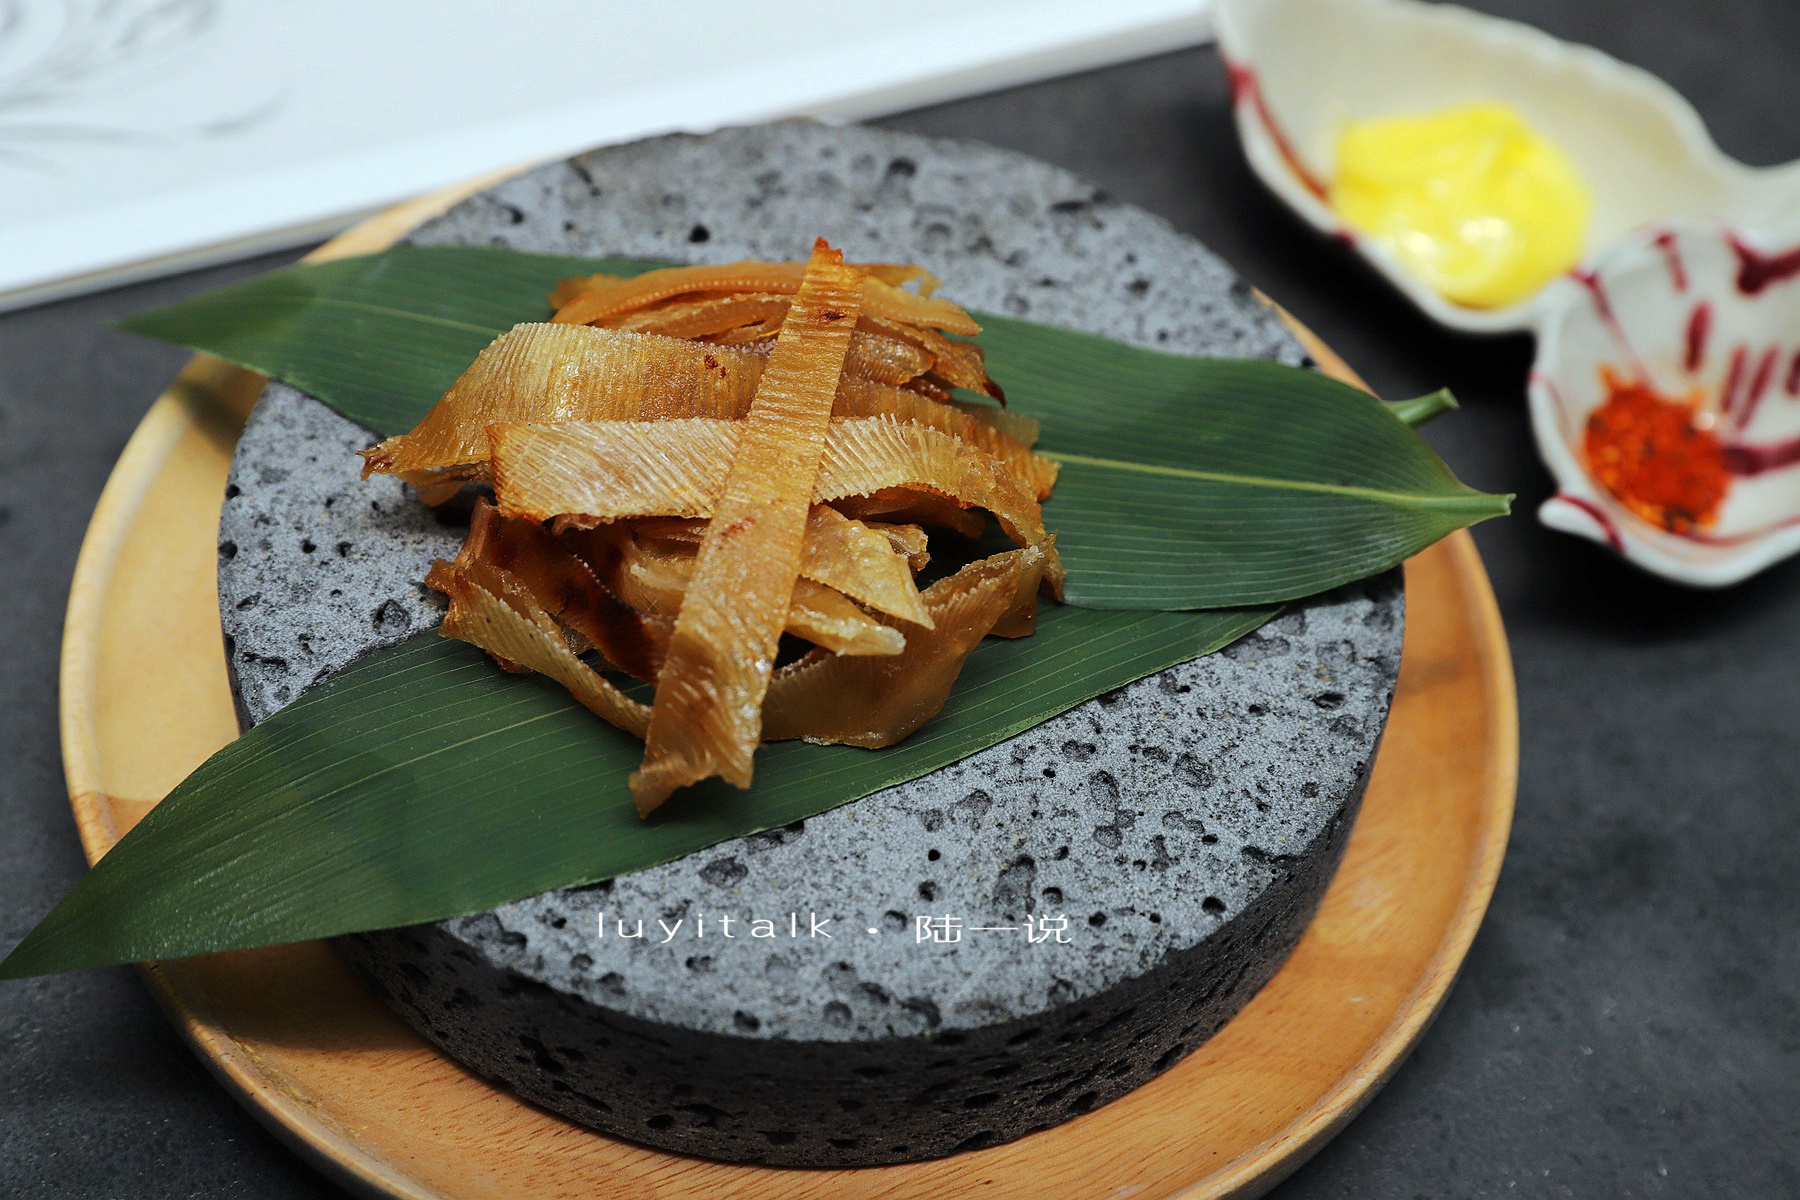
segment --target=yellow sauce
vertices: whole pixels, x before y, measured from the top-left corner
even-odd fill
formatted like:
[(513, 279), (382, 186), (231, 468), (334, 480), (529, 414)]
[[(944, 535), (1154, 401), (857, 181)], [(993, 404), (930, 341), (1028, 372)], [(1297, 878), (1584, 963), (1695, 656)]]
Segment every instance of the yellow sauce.
[(1422, 116), (1394, 116), (1351, 122), (1338, 140), (1336, 174), (1329, 190), (1329, 203), (1352, 229), (1389, 247), (1411, 273), (1453, 302), (1477, 308), (1499, 307), (1521, 301), (1579, 262), (1592, 206), (1588, 190), (1563, 151), (1537, 134), (1512, 108), (1485, 103)]

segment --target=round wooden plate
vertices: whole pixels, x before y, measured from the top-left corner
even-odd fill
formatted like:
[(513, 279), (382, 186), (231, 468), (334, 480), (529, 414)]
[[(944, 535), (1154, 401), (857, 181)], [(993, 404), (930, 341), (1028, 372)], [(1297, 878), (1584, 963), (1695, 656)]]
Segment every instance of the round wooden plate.
[[(1232, 1197), (1260, 1195), (1313, 1153), (1366, 1103), (1423, 1033), (1448, 992), (1493, 890), (1510, 827), (1517, 767), (1516, 706), (1508, 649), (1491, 590), (1471, 538), (1459, 533), (1407, 564), (1407, 624), (1397, 695), (1359, 821), (1319, 914), (1285, 966), (1239, 1015), (1187, 1060), (1124, 1098), (1043, 1134), (938, 1161), (856, 1170), (782, 1170), (687, 1159), (597, 1135), (532, 1107), (445, 1059), (388, 1011), (322, 941), (145, 966), (150, 987), (207, 1064), (271, 1129), (337, 1180), (366, 1195), (457, 1200), (592, 1196), (947, 1197)], [(102, 495), (81, 550), (67, 615), (61, 670), (61, 736), (72, 807), (89, 861), (99, 857), (185, 775), (237, 734), (216, 609), (216, 528), (231, 452), (262, 379), (200, 357), (159, 397), (127, 446)], [(490, 179), (377, 216), (319, 250), (316, 259), (374, 251)], [(1332, 373), (1354, 380), (1343, 364), (1299, 330)]]

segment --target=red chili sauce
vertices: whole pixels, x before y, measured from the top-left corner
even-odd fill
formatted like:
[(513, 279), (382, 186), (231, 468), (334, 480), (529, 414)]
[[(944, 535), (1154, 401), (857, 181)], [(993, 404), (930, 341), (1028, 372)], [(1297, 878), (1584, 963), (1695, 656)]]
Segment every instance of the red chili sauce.
[(1721, 438), (1700, 424), (1698, 403), (1664, 396), (1642, 381), (1618, 375), (1609, 365), (1600, 369), (1608, 398), (1590, 414), (1585, 428), (1584, 449), (1593, 477), (1631, 511), (1657, 525), (1677, 533), (1714, 525), (1730, 486), (1732, 473)]

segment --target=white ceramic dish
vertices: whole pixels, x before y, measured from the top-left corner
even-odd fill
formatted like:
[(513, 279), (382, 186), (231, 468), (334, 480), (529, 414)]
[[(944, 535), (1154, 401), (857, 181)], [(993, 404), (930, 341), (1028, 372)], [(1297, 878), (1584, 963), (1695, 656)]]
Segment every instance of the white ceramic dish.
[(1711, 217), (1746, 228), (1780, 228), (1800, 204), (1800, 164), (1758, 169), (1729, 158), (1715, 145), (1694, 108), (1663, 80), (1593, 49), (1564, 42), (1529, 26), (1450, 6), (1406, 0), (1216, 0), (1215, 23), (1220, 49), (1232, 74), (1236, 123), (1251, 167), (1273, 192), (1318, 230), (1348, 242), (1428, 315), (1455, 330), (1492, 333), (1528, 330), (1545, 317), (1553, 286), (1511, 306), (1481, 310), (1452, 303), (1408, 274), (1383, 247), (1350, 233), (1322, 197), (1333, 171), (1335, 139), (1346, 121), (1390, 114), (1426, 113), (1488, 100), (1508, 105), (1576, 163), (1595, 201), (1584, 258), (1643, 228), (1681, 217)]
[[(1758, 169), (1732, 159), (1717, 148), (1692, 105), (1659, 78), (1587, 47), (1569, 44), (1523, 24), (1419, 0), (1216, 0), (1216, 31), (1232, 84), (1235, 120), (1247, 158), (1262, 182), (1312, 226), (1350, 245), (1427, 314), (1451, 329), (1472, 333), (1535, 332), (1539, 343), (1528, 392), (1538, 447), (1560, 490), (1538, 510), (1543, 524), (1608, 546), (1642, 568), (1681, 583), (1709, 588), (1735, 583), (1800, 550), (1800, 260), (1776, 270), (1783, 242), (1751, 231), (1792, 229), (1800, 204), (1800, 163)], [(1455, 304), (1407, 272), (1385, 247), (1348, 229), (1325, 200), (1338, 134), (1348, 121), (1391, 114), (1424, 114), (1482, 101), (1508, 105), (1572, 159), (1594, 198), (1582, 266), (1511, 306), (1482, 309)], [(1592, 477), (1583, 444), (1588, 418), (1606, 398), (1602, 366), (1644, 379), (1668, 397), (1696, 396), (1699, 423), (1718, 437), (1734, 470), (1715, 521), (1678, 533), (1637, 515)]]
[[(1537, 445), (1560, 490), (1538, 512), (1545, 525), (1608, 545), (1639, 566), (1680, 582), (1701, 586), (1728, 586), (1800, 550), (1800, 245), (1800, 233), (1783, 244), (1717, 222), (1684, 220), (1649, 229), (1615, 243), (1580, 273), (1556, 281), (1544, 292), (1545, 312), (1528, 392)], [(1600, 374), (1603, 365), (1628, 378), (1642, 378), (1663, 396), (1697, 398), (1697, 424), (1716, 438), (1731, 469), (1730, 484), (1713, 525), (1675, 533), (1634, 514), (1591, 476), (1582, 443), (1589, 416), (1608, 396)]]

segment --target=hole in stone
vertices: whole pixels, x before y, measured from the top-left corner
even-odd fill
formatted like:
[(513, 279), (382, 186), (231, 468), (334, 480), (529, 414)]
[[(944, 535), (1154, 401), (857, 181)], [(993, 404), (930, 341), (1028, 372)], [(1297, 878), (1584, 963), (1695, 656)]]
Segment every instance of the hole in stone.
[(566, 1066), (549, 1052), (548, 1048), (537, 1039), (527, 1036), (520, 1036), (518, 1040), (521, 1046), (529, 1052), (531, 1061), (541, 1070), (553, 1075), (560, 1075), (566, 1072)]
[(1218, 897), (1206, 896), (1202, 903), (1202, 910), (1213, 915), (1223, 914), (1226, 910), (1226, 906)]
[(614, 1110), (607, 1102), (578, 1090), (570, 1089), (568, 1094), (585, 1105), (603, 1114), (609, 1114)]
[(935, 1028), (941, 1024), (941, 1013), (939, 1008), (934, 1002), (927, 998), (914, 996), (907, 999), (902, 1003), (902, 1008), (922, 1020), (928, 1028)]
[(372, 614), (372, 624), (378, 630), (386, 632), (402, 632), (411, 624), (404, 606), (395, 600), (390, 599), (383, 602)]
[(1098, 1092), (1091, 1090), (1080, 1095), (1070, 1102), (1068, 1110), (1071, 1115), (1078, 1115), (1089, 1111), (1098, 1105)]
[(648, 1119), (645, 1123), (648, 1128), (658, 1131), (663, 1131), (672, 1128), (675, 1122), (673, 1116), (668, 1114), (658, 1114)]
[(927, 851), (927, 855), (928, 861), (935, 862), (941, 860), (941, 852), (934, 848)]
[(710, 885), (720, 887), (730, 886), (744, 879), (749, 873), (747, 867), (734, 857), (725, 857), (713, 861), (702, 867), (699, 873), (702, 880)]
[(1058, 905), (1062, 903), (1064, 898), (1062, 890), (1056, 887), (1043, 888), (1042, 897), (1047, 904)]
[(761, 1135), (771, 1144), (777, 1146), (788, 1146), (797, 1140), (797, 1134), (790, 1131), (768, 1130), (761, 1130)]
[(733, 1013), (733, 1023), (735, 1028), (742, 1032), (753, 1033), (760, 1029), (761, 1023), (760, 1019), (746, 1012), (740, 1010)]
[(688, 1115), (706, 1128), (715, 1129), (719, 1127), (720, 1121), (731, 1116), (725, 1110), (703, 1103), (691, 1103), (677, 1106), (678, 1111)]
[(987, 1107), (997, 1102), (1000, 1098), (999, 1093), (991, 1092), (987, 1093), (978, 1093), (965, 1098), (963, 1105), (964, 1110), (973, 1110)]
[(710, 240), (710, 232), (704, 224), (696, 224), (689, 230), (688, 241), (694, 244), (701, 244)]
[(936, 900), (937, 891), (936, 884), (931, 881), (927, 881), (920, 884), (918, 888), (918, 894), (921, 900), (929, 902)]
[(1095, 912), (1088, 918), (1088, 922), (1091, 927), (1097, 928), (1102, 926), (1106, 923), (1107, 917), (1104, 912)]

